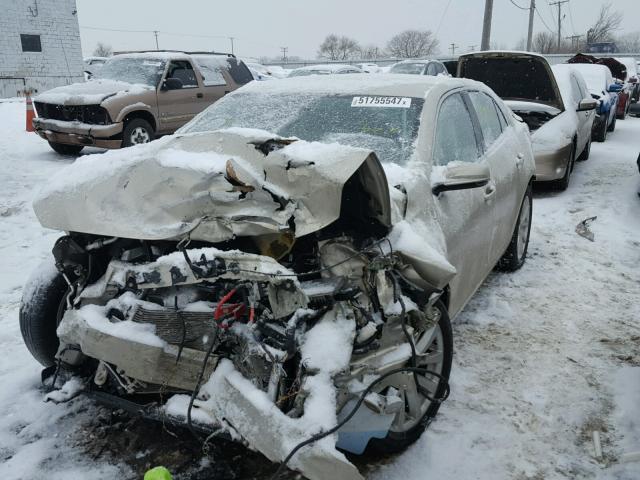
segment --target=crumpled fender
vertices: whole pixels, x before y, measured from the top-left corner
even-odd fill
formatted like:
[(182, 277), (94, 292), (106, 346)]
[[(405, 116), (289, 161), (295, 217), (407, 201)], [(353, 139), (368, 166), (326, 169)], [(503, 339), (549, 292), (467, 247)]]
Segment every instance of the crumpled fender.
[[(170, 137), (144, 146), (81, 158), (58, 174), (40, 193), (34, 201), (34, 210), (41, 224), (48, 228), (101, 235), (150, 240), (178, 239), (190, 232), (191, 239), (219, 243), (237, 236), (255, 236), (289, 231), (299, 237), (323, 228), (339, 218), (343, 185), (360, 169), (369, 198), (371, 215), (387, 227), (392, 223), (388, 186), (382, 166), (372, 151), (360, 148), (287, 139), (255, 130), (234, 129)], [(266, 144), (275, 145), (274, 151), (267, 151)]]

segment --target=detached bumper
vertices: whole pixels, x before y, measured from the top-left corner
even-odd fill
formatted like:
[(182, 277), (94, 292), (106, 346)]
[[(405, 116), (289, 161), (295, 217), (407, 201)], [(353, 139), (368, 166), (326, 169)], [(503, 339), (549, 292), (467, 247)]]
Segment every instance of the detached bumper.
[(563, 178), (570, 163), (570, 159), (572, 147), (571, 143), (555, 150), (539, 148), (534, 145), (534, 154), (536, 167), (536, 171), (535, 175), (536, 181), (551, 181)]
[(65, 144), (75, 145), (92, 146), (103, 148), (120, 148), (123, 140), (111, 138), (123, 132), (123, 125), (121, 122), (107, 125), (94, 125), (77, 122), (68, 122), (56, 120), (40, 118), (34, 118), (33, 125), (36, 132), (40, 137), (48, 141)]

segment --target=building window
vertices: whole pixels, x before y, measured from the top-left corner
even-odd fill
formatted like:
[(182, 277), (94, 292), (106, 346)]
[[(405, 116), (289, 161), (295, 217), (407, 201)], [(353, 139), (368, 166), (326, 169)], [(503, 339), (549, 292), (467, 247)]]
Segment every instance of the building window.
[(40, 35), (26, 34), (21, 34), (20, 37), (21, 37), (22, 51), (25, 52), (42, 52), (42, 49)]

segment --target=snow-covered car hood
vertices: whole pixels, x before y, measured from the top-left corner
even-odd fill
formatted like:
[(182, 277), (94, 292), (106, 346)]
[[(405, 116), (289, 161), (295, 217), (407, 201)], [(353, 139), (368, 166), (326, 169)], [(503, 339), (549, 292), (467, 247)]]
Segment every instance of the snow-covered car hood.
[(391, 216), (389, 190), (384, 170), (373, 152), (365, 149), (282, 138), (264, 131), (243, 129), (229, 129), (220, 131), (167, 137), (149, 144), (124, 150), (81, 158), (65, 169), (43, 188), (34, 202), (34, 210), (42, 225), (49, 228), (108, 236), (150, 240), (177, 239), (189, 234), (191, 239), (216, 243), (240, 236), (292, 233), (297, 237), (322, 229), (339, 218), (343, 186), (358, 170), (368, 197), (370, 215), (384, 225), (390, 226)]
[(153, 89), (152, 87), (140, 84), (133, 84), (121, 81), (102, 79), (97, 79), (86, 82), (68, 85), (55, 88), (45, 92), (35, 97), (34, 101), (52, 104), (71, 105), (94, 105), (102, 103), (105, 99), (119, 94), (130, 93), (137, 93), (146, 92)]

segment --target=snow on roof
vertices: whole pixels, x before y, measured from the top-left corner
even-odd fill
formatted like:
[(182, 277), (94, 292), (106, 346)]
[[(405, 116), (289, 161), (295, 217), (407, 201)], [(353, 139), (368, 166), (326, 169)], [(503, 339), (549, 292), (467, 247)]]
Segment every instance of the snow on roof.
[(317, 65), (313, 65), (302, 67), (295, 69), (297, 71), (321, 71), (319, 70), (328, 71), (337, 71), (343, 68), (358, 68), (348, 64), (319, 64)]
[(526, 56), (535, 57), (543, 59), (547, 61), (545, 56), (537, 53), (525, 51), (511, 50), (486, 50), (484, 51), (471, 52), (460, 55), (460, 57), (479, 56), (488, 55), (500, 55), (511, 56), (509, 55)]
[(614, 59), (621, 63), (625, 65), (627, 69), (627, 78), (637, 76), (638, 72), (638, 65), (635, 58), (631, 57), (615, 57)]
[[(602, 91), (606, 91), (608, 86), (607, 84), (608, 80), (611, 76), (611, 73), (608, 67), (604, 65), (594, 64), (578, 64), (576, 63), (571, 66), (582, 75), (588, 87), (591, 92), (600, 95)], [(611, 77), (611, 82), (614, 80)]]
[(428, 76), (393, 74), (369, 74), (365, 76), (358, 74), (345, 74), (329, 77), (324, 76), (318, 77), (313, 76), (286, 78), (276, 82), (251, 82), (237, 92), (244, 92), (278, 94), (314, 93), (339, 94), (358, 94), (424, 97), (429, 90), (438, 85), (446, 85), (452, 88), (471, 85), (478, 86), (478, 82), (466, 79), (459, 79), (443, 76)]

